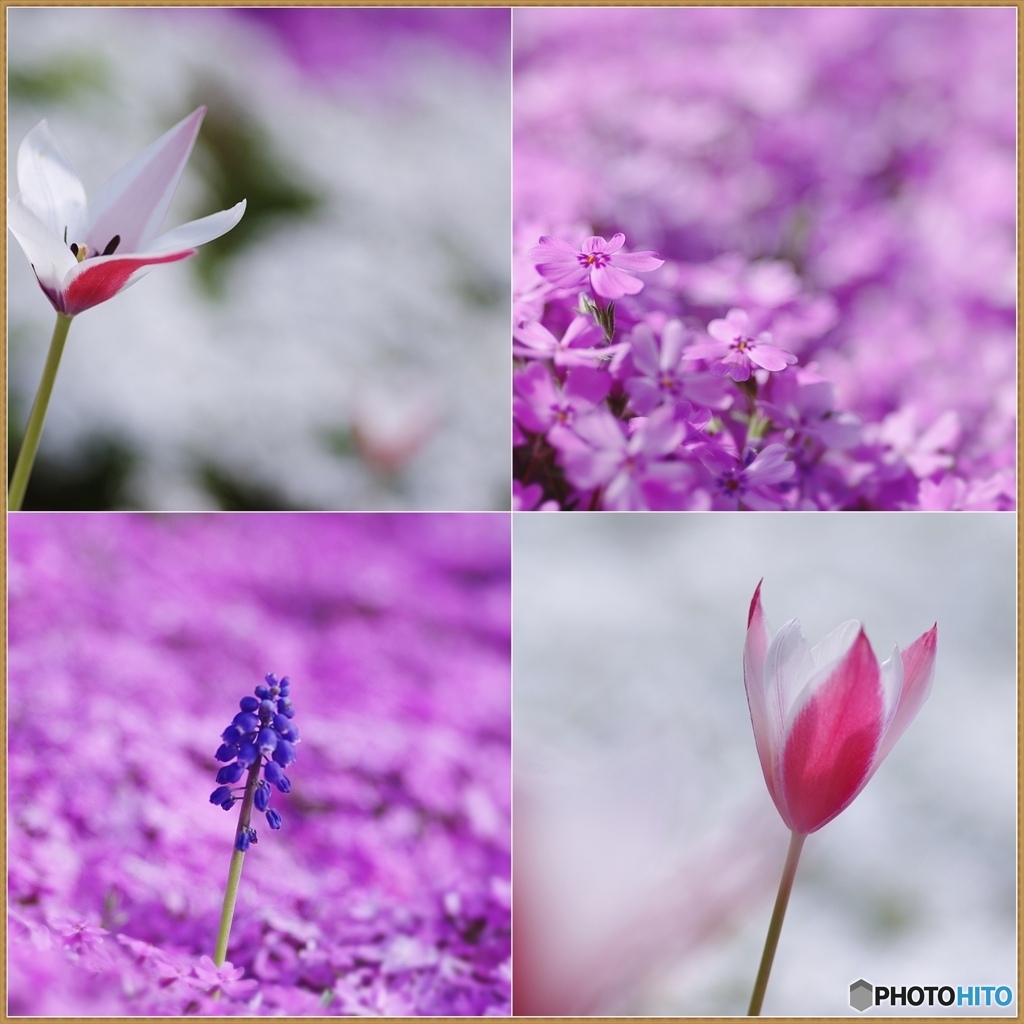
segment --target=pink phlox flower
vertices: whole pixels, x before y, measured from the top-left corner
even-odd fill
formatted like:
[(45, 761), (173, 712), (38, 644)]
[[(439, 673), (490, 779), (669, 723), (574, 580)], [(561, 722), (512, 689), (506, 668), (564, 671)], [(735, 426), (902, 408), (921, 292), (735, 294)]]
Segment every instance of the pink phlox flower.
[(708, 445), (698, 447), (696, 453), (712, 477), (715, 508), (736, 509), (741, 506), (757, 510), (780, 510), (786, 503), (785, 498), (773, 487), (792, 478), (797, 468), (787, 457), (789, 453), (785, 445), (777, 443), (766, 446), (759, 454), (749, 450), (743, 459), (720, 447)]
[(89, 919), (75, 914), (60, 914), (48, 923), (61, 936), (61, 945), (67, 950), (76, 954), (85, 953), (98, 948), (109, 933), (106, 929), (92, 923)]
[(550, 236), (540, 237), (538, 245), (529, 250), (529, 257), (536, 262), (538, 272), (557, 286), (573, 288), (589, 283), (596, 295), (612, 300), (639, 293), (645, 285), (634, 274), (656, 270), (665, 262), (653, 251), (626, 253), (619, 252), (625, 242), (625, 234), (617, 233), (609, 241), (598, 235), (586, 238), (578, 250), (564, 240)]
[(690, 467), (684, 463), (664, 460), (678, 449), (686, 434), (686, 427), (675, 420), (671, 407), (658, 408), (649, 416), (634, 422), (627, 435), (613, 414), (602, 406), (577, 419), (572, 430), (556, 426), (549, 434), (549, 439), (561, 452), (561, 460), (570, 483), (584, 491), (603, 486), (603, 508), (611, 510), (643, 510), (651, 508), (654, 494), (675, 488), (690, 475)]
[(784, 430), (790, 443), (805, 441), (816, 442), (828, 449), (848, 450), (861, 442), (861, 419), (854, 414), (834, 410), (835, 386), (808, 367), (782, 372), (770, 377), (768, 395), (760, 404), (763, 412), (768, 415), (777, 429)]
[(182, 982), (190, 988), (196, 988), (200, 986), (193, 972), (192, 965), (188, 963), (178, 963), (168, 959), (153, 959), (151, 963), (154, 971), (159, 980), (160, 988), (168, 988), (178, 981)]
[(769, 792), (787, 827), (803, 835), (820, 829), (846, 808), (860, 792), (921, 708), (931, 688), (937, 641), (936, 625), (902, 651), (894, 643), (891, 656), (880, 666), (859, 621), (844, 622), (812, 649), (802, 634), (798, 620), (791, 620), (772, 636), (761, 606), (759, 583), (751, 602), (743, 660), (743, 674), (758, 755)]
[(711, 423), (713, 415), (710, 409), (696, 406), (686, 401), (679, 401), (674, 408), (674, 415), (676, 420), (686, 428), (685, 436), (680, 444), (681, 448), (692, 448), (707, 442), (707, 429)]
[(158, 947), (148, 942), (131, 938), (120, 932), (116, 937), (117, 941), (128, 949), (134, 956), (138, 965), (169, 965), (170, 962), (166, 953)]
[(515, 230), (512, 267), (513, 289), (513, 318), (516, 323), (528, 322), (540, 319), (548, 293), (552, 292), (552, 285), (540, 275), (533, 260), (529, 258), (523, 247), (527, 238), (534, 239), (538, 237), (538, 229), (531, 225)]
[(1004, 471), (982, 481), (968, 481), (951, 474), (944, 474), (938, 480), (926, 479), (921, 481), (918, 494), (917, 508), (928, 511), (1003, 511), (1013, 509), (1015, 501), (1014, 474), (1010, 471)]
[(681, 396), (684, 384), (681, 368), (683, 343), (685, 339), (685, 330), (680, 320), (670, 320), (663, 328), (659, 345), (650, 326), (645, 323), (637, 324), (629, 338), (633, 367), (638, 371), (637, 375), (627, 379), (624, 386), (630, 397), (630, 406), (642, 417), (664, 402), (676, 400)]
[(513, 511), (559, 511), (560, 507), (557, 501), (550, 500), (543, 501), (543, 488), (538, 484), (531, 484), (524, 486), (519, 480), (513, 480), (512, 493), (512, 505)]
[(786, 349), (799, 349), (808, 341), (819, 338), (835, 327), (839, 320), (839, 312), (835, 301), (828, 295), (802, 296), (781, 310), (773, 311), (771, 317), (771, 334), (777, 345)]
[(577, 416), (590, 411), (607, 396), (611, 386), (611, 379), (607, 373), (585, 366), (575, 367), (567, 373), (564, 383), (559, 382), (544, 364), (534, 363), (514, 375), (513, 382), (514, 386), (513, 411), (518, 422), (527, 430), (537, 433), (546, 433), (554, 424), (570, 425)]
[(706, 263), (678, 265), (678, 286), (692, 303), (702, 306), (736, 305), (741, 303), (768, 309), (784, 306), (797, 298), (802, 289), (802, 282), (787, 260), (760, 260), (750, 263), (740, 252), (725, 253)]
[(513, 329), (513, 356), (531, 359), (551, 359), (556, 366), (592, 366), (611, 359), (616, 353), (625, 348), (625, 344), (600, 347), (593, 347), (593, 343), (603, 341), (603, 333), (590, 316), (580, 315), (573, 319), (560, 340), (538, 321), (531, 321)]
[(8, 201), (8, 225), (29, 259), (41, 288), (57, 311), (70, 317), (109, 299), (139, 279), (155, 265), (178, 261), (193, 255), (197, 247), (230, 231), (244, 215), (245, 199), (232, 208), (188, 223), (163, 234), (158, 234), (199, 131), (206, 107), (200, 107), (123, 167), (88, 201), (78, 175), (43, 120), (37, 124), (20, 144), (17, 161), (18, 194)]
[(8, 908), (9, 939), (14, 938), (19, 926), (23, 931), (25, 936), (36, 950), (44, 952), (53, 948), (54, 944), (54, 935), (50, 928), (44, 923), (39, 922), (19, 913), (12, 906)]
[(922, 426), (919, 411), (912, 405), (908, 405), (886, 417), (882, 422), (865, 431), (865, 440), (876, 442), (885, 448), (882, 460), (891, 466), (903, 461), (916, 476), (923, 479), (938, 471), (951, 469), (956, 461), (952, 451), (960, 437), (961, 429), (959, 416), (955, 410), (948, 410), (926, 427)]
[(242, 967), (235, 968), (230, 961), (226, 961), (219, 969), (208, 955), (203, 955), (193, 967), (197, 986), (208, 994), (219, 991), (236, 998), (244, 998), (256, 988), (258, 983), (252, 979), (242, 981), (245, 971)]
[(729, 311), (724, 319), (711, 320), (706, 330), (711, 340), (691, 345), (686, 353), (688, 359), (702, 359), (708, 362), (711, 373), (723, 376), (727, 374), (736, 382), (747, 381), (755, 367), (771, 371), (779, 371), (798, 361), (794, 354), (772, 344), (772, 338), (770, 332), (762, 331), (753, 338), (750, 334), (750, 322), (748, 314), (743, 309), (735, 308)]

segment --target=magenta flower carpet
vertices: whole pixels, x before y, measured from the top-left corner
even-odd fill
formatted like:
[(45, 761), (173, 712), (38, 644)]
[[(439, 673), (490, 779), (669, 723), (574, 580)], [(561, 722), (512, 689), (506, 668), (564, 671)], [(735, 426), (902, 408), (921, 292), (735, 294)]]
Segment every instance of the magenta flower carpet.
[(1013, 508), (1015, 413), (1015, 12), (1009, 9), (763, 8), (525, 9), (514, 11), (515, 407), (516, 508), (525, 509), (993, 510)]

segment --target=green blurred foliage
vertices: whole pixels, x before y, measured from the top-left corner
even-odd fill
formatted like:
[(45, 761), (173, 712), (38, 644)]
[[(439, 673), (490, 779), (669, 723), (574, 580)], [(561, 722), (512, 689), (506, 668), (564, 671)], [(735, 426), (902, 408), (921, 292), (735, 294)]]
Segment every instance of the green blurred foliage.
[(198, 476), (202, 487), (213, 499), (221, 511), (304, 511), (303, 507), (291, 504), (282, 491), (270, 486), (259, 483), (235, 474), (231, 471), (211, 461), (206, 461), (200, 467)]
[(110, 75), (106, 62), (96, 54), (65, 53), (53, 57), (44, 63), (31, 66), (13, 66), (9, 68), (7, 80), (9, 102), (37, 104), (77, 103), (89, 95), (101, 94), (109, 91)]
[[(137, 507), (132, 498), (130, 481), (138, 460), (136, 454), (122, 439), (100, 433), (91, 433), (82, 438), (73, 453), (65, 458), (55, 459), (42, 453), (37, 454), (22, 508), (26, 511), (58, 510), (63, 511), (105, 511)], [(12, 475), (22, 438), (21, 428), (13, 429), (13, 421), (8, 419), (8, 473)]]

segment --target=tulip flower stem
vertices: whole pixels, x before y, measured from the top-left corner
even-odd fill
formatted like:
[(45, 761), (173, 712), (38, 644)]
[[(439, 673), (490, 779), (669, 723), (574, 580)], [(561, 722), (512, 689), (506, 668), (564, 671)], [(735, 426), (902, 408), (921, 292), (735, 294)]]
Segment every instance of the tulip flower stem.
[(783, 923), (800, 856), (807, 835), (793, 832), (776, 900), (769, 927), (763, 954), (748, 1011), (748, 1016), (758, 1016), (760, 1013)]
[[(213, 960), (216, 967), (221, 967), (226, 959), (229, 938), (245, 853), (235, 848), (232, 854)], [(250, 767), (236, 830), (236, 839), (250, 823), (256, 790), (262, 759), (259, 759)]]
[(58, 313), (42, 377), (30, 414), (9, 489), (9, 510), (16, 511), (21, 509), (34, 463), (41, 435), (44, 420), (72, 318)]

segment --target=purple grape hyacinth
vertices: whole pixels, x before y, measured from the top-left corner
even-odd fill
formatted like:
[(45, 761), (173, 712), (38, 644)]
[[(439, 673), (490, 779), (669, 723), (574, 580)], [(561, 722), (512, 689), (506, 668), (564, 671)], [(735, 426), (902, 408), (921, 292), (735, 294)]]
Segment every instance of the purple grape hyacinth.
[[(255, 696), (245, 696), (239, 701), (241, 710), (221, 736), (225, 741), (216, 752), (216, 760), (233, 762), (220, 769), (215, 777), (219, 787), (210, 795), (210, 802), (228, 811), (239, 798), (228, 785), (239, 781), (247, 770), (251, 773), (242, 792), (252, 791), (254, 804), (257, 810), (265, 813), (270, 829), (281, 829), (282, 819), (277, 811), (269, 808), (271, 782), (283, 793), (290, 792), (290, 781), (282, 769), (297, 760), (294, 744), (299, 743), (299, 731), (291, 720), (295, 713), (290, 700), (290, 678), (286, 676), (279, 680), (274, 673), (267, 673), (264, 684), (256, 686)], [(235, 849), (245, 853), (251, 843), (257, 842), (255, 829), (249, 827), (248, 819), (243, 808), (235, 841)], [(264, 778), (258, 779), (261, 767)]]

